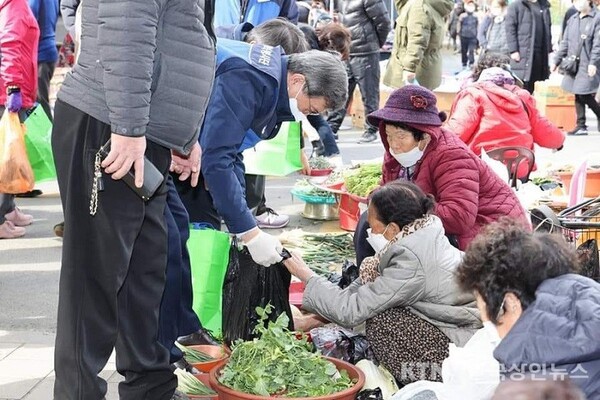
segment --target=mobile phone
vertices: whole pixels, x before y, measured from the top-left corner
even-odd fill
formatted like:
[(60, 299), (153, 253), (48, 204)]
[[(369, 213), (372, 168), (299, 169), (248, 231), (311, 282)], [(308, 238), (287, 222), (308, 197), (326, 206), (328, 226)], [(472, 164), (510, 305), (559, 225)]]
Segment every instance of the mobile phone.
[[(122, 179), (133, 191), (145, 201), (148, 201), (154, 194), (164, 180), (164, 176), (150, 161), (147, 157), (144, 157), (144, 179), (142, 187), (138, 188), (135, 184), (135, 173), (133, 167)], [(109, 139), (98, 151), (103, 161), (106, 158), (110, 151), (111, 140)]]

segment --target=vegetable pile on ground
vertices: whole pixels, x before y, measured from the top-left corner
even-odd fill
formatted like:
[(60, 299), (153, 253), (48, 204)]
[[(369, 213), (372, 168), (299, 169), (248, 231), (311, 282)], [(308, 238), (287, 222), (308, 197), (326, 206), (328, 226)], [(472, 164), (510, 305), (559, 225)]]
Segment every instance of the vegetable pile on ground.
[(177, 389), (189, 395), (217, 395), (213, 390), (206, 386), (192, 374), (184, 370), (178, 368), (173, 372), (177, 375), (178, 383)]
[(297, 181), (294, 187), (291, 192), (295, 196), (299, 199), (306, 202), (313, 203), (322, 203), (333, 204), (336, 202), (335, 197), (332, 193), (318, 188), (310, 183), (307, 179), (302, 179)]
[(316, 272), (321, 275), (328, 276), (332, 271), (332, 266), (335, 270), (347, 259), (352, 260), (355, 258), (355, 254), (352, 235), (349, 233), (310, 234), (299, 230), (292, 230), (281, 234), (279, 238), (284, 246), (290, 250), (300, 253), (307, 265)]
[(321, 156), (316, 156), (318, 157), (314, 157), (309, 160), (309, 164), (312, 169), (322, 170), (323, 169), (329, 169), (333, 168), (333, 166), (329, 160), (325, 157)]
[(345, 177), (345, 187), (348, 192), (357, 196), (363, 197), (367, 197), (373, 190), (379, 186), (382, 176), (382, 164), (364, 164), (357, 168), (348, 172)]
[(249, 342), (238, 341), (234, 344), (231, 356), (218, 379), (225, 386), (244, 393), (265, 396), (292, 397), (312, 397), (333, 394), (352, 387), (354, 383), (345, 371), (338, 371), (335, 365), (317, 353), (313, 353), (306, 337), (298, 339), (295, 333), (288, 331), (288, 316), (283, 312), (275, 322), (269, 322), (267, 326), (264, 324), (272, 308), (269, 304), (265, 309), (257, 308), (257, 312), (263, 323), (257, 325), (256, 332), (260, 337)]

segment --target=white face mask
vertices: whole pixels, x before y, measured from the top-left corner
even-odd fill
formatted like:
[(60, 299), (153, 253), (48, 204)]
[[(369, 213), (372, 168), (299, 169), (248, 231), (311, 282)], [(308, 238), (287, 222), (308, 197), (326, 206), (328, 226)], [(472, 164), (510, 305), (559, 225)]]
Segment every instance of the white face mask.
[(574, 8), (579, 12), (586, 12), (590, 9), (589, 4), (587, 0), (577, 0), (573, 2), (573, 4)]
[(366, 239), (368, 243), (369, 243), (376, 253), (378, 253), (383, 250), (388, 243), (389, 241), (385, 238), (384, 233), (386, 232), (387, 228), (386, 226), (386, 230), (381, 234), (377, 234), (373, 233), (372, 232), (371, 228), (367, 229), (368, 238)]
[(465, 6), (465, 11), (468, 13), (473, 13), (475, 10), (475, 6), (471, 4)]
[(389, 151), (392, 156), (405, 168), (414, 166), (422, 157), (424, 152), (422, 149), (421, 151), (417, 145), (416, 147), (409, 151), (404, 153), (395, 153), (390, 147)]
[(302, 112), (299, 110), (297, 100), (296, 98), (293, 98), (289, 99), (290, 110), (296, 121), (301, 121), (303, 116)]
[(501, 339), (498, 333), (496, 326), (490, 321), (487, 321), (482, 323), (484, 329), (487, 334), (490, 341), (494, 346), (496, 346), (500, 343)]

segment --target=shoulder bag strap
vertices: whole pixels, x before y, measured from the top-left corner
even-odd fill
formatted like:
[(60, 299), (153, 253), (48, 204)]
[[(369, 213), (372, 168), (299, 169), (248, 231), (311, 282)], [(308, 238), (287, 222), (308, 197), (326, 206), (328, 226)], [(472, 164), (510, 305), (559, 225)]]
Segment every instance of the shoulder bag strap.
[[(585, 41), (589, 35), (591, 26), (592, 26), (594, 22), (593, 18), (591, 18), (591, 20), (587, 23), (586, 27), (585, 32), (580, 34), (580, 38), (577, 50), (575, 55), (577, 59), (579, 59), (584, 45)], [(582, 20), (583, 19), (580, 19), (579, 24), (581, 24)]]

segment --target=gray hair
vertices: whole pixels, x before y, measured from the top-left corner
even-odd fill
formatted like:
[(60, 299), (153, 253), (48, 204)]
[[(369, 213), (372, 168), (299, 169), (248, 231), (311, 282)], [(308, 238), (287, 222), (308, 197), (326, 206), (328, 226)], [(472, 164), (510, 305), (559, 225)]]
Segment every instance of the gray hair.
[(310, 97), (324, 97), (326, 100), (327, 108), (331, 110), (337, 110), (345, 107), (348, 95), (347, 91), (348, 81), (345, 65), (341, 60), (339, 54), (316, 50), (313, 50), (302, 53), (290, 55), (288, 65), (288, 72), (302, 74), (306, 80), (305, 92)]
[(246, 36), (245, 41), (258, 43), (275, 47), (280, 45), (287, 55), (291, 54), (305, 52), (310, 48), (302, 31), (298, 27), (287, 20), (280, 18), (276, 18), (262, 23), (251, 30)]

